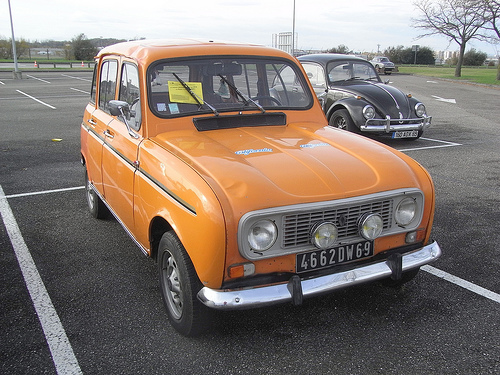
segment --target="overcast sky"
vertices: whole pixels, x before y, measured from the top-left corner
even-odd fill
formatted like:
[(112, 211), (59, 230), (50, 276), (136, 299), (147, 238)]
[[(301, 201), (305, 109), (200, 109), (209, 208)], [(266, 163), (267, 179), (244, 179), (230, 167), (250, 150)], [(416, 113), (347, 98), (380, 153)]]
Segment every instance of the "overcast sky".
[[(141, 37), (150, 38), (202, 38), (254, 43), (272, 46), (272, 35), (293, 30), (293, 0), (117, 0), (10, 0), (16, 40), (22, 38), (32, 41), (52, 40), (70, 40), (82, 32), (89, 38), (105, 38), (132, 39)], [(388, 47), (401, 45), (408, 47), (417, 44), (430, 47), (435, 50), (458, 50), (456, 43), (451, 44), (443, 37), (416, 39), (421, 31), (411, 27), (412, 17), (418, 16), (411, 0), (386, 1), (382, 0), (331, 0), (325, 1), (295, 0), (295, 27), (298, 49), (328, 49), (343, 44), (356, 52), (373, 52), (382, 51)], [(1, 0), (0, 5), (0, 38), (11, 38), (8, 0)], [(500, 47), (478, 42), (470, 41), (468, 48), (475, 48), (490, 55), (497, 55)]]

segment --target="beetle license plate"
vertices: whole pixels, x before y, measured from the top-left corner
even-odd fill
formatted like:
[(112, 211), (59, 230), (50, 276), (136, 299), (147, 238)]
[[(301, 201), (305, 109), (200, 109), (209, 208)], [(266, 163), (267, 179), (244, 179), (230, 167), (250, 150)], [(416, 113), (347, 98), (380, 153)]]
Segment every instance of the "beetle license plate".
[(392, 137), (393, 139), (410, 138), (416, 138), (418, 135), (418, 131), (416, 130), (412, 130), (414, 131), (400, 131), (394, 132), (392, 133)]
[(349, 262), (354, 261), (373, 256), (373, 241), (364, 241), (357, 243), (339, 246), (325, 250), (317, 250), (312, 252), (297, 254), (296, 257), (296, 273), (314, 270)]

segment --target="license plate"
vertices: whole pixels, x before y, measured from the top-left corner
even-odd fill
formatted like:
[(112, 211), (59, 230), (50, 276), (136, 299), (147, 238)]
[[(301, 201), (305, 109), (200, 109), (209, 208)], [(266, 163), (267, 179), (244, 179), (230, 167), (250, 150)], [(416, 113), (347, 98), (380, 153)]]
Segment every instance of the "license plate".
[(304, 272), (324, 268), (373, 256), (373, 241), (364, 241), (362, 242), (346, 245), (342, 245), (326, 250), (318, 250), (306, 253), (301, 253), (296, 255), (296, 272)]
[(414, 138), (418, 136), (418, 132), (417, 130), (413, 130), (411, 131), (400, 131), (394, 132), (392, 133), (392, 137), (393, 139), (408, 138)]

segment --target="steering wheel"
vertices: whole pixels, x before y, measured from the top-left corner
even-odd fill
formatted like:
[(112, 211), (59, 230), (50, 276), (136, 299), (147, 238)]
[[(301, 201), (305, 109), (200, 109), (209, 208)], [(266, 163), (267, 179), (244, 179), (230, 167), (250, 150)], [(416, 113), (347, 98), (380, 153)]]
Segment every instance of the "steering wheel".
[(270, 100), (278, 106), (282, 106), (282, 103), (277, 99), (271, 96), (267, 95), (264, 95), (260, 96), (252, 97), (251, 99), (255, 101), (259, 101), (259, 105), (261, 100), (266, 99), (266, 100), (268, 99)]

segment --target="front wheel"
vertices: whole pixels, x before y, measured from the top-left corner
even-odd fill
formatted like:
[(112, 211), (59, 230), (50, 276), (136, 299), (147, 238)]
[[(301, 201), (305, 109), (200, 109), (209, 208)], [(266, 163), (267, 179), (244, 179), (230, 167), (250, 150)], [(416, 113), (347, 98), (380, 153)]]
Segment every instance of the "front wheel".
[(337, 128), (346, 130), (352, 132), (359, 132), (359, 129), (355, 126), (353, 121), (349, 113), (346, 109), (340, 109), (335, 111), (332, 115), (329, 120), (329, 125)]
[(196, 336), (202, 333), (209, 328), (211, 317), (211, 311), (197, 299), (197, 293), (202, 287), (192, 263), (179, 238), (171, 231), (165, 233), (162, 237), (159, 246), (158, 255), (159, 278), (163, 301), (171, 324), (180, 334), (187, 336)]

